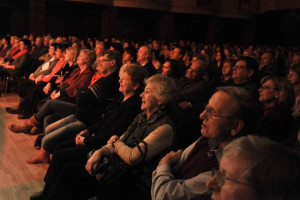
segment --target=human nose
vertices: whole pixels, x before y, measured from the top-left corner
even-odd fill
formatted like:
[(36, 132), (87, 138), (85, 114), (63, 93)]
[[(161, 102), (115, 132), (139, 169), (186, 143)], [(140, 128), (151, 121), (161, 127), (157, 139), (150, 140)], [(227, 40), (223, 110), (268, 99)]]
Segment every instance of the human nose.
[(211, 191), (218, 191), (216, 192), (220, 191), (220, 188), (218, 184), (216, 175), (214, 176), (209, 180), (206, 182), (206, 188)]
[(206, 115), (204, 114), (206, 114), (206, 110), (205, 108), (202, 112), (201, 114), (200, 112), (199, 118), (203, 120), (203, 118), (204, 120)]
[(144, 93), (143, 91), (140, 95), (141, 99), (142, 97), (143, 99)]

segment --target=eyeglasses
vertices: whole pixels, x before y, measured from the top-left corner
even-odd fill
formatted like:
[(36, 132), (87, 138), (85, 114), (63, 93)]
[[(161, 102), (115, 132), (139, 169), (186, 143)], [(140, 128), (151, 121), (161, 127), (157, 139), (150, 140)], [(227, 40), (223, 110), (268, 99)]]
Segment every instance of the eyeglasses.
[(236, 65), (234, 67), (233, 65), (233, 70), (242, 69), (246, 69), (247, 67), (246, 66)]
[(111, 61), (111, 59), (103, 59), (98, 61), (100, 62), (100, 63), (108, 61)]
[(204, 110), (203, 113), (204, 111), (207, 113), (205, 113), (208, 118), (211, 119), (215, 116), (216, 117), (221, 117), (225, 118), (234, 119), (234, 117), (230, 116), (219, 115), (215, 113), (215, 111), (211, 108), (207, 106), (209, 105), (206, 105)]
[(212, 177), (215, 177), (215, 179), (219, 188), (221, 188), (224, 184), (225, 180), (228, 180), (235, 183), (243, 185), (249, 186), (249, 184), (241, 182), (242, 181), (239, 181), (226, 177), (221, 171), (214, 169), (212, 171)]
[(266, 89), (270, 89), (278, 91), (277, 90), (277, 89), (269, 86), (261, 86), (260, 89), (265, 90)]
[(101, 59), (103, 60), (99, 60), (99, 62), (103, 62), (110, 61), (113, 59)]

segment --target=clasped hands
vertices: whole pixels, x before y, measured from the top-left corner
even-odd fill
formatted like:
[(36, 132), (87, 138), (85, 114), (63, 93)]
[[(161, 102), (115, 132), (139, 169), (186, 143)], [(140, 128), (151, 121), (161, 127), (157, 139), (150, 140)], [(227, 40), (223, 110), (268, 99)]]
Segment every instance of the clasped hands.
[(171, 166), (177, 163), (179, 160), (181, 156), (183, 151), (181, 149), (175, 152), (173, 151), (170, 152), (161, 159), (158, 166), (166, 165), (170, 165)]

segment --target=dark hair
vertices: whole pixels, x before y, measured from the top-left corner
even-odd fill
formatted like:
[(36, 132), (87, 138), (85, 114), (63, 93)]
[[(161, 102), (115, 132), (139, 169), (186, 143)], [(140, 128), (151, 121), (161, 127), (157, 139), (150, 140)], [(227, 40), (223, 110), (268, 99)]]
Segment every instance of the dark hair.
[(122, 61), (120, 52), (115, 50), (106, 50), (104, 53), (104, 55), (108, 54), (108, 59), (113, 60), (117, 61), (116, 62), (116, 66), (119, 70), (122, 64)]
[(171, 74), (169, 75), (170, 77), (175, 79), (176, 80), (180, 78), (181, 76), (181, 70), (179, 61), (178, 61), (174, 59), (168, 59), (170, 60), (166, 60), (165, 62), (169, 62), (171, 67)]
[(56, 43), (57, 45), (56, 44), (56, 49), (60, 49), (62, 52), (66, 50), (67, 46), (64, 44), (60, 43)]
[(53, 43), (49, 46), (53, 46), (56, 51), (58, 44), (59, 43)]
[(129, 54), (130, 54), (130, 55), (133, 59), (134, 63), (136, 61), (137, 55), (136, 51), (134, 47), (126, 47), (124, 50), (124, 54), (125, 52)]
[(181, 47), (178, 45), (174, 45), (172, 49), (173, 51), (176, 47), (177, 48), (180, 50), (179, 54), (183, 56), (181, 57), (183, 57), (185, 53), (185, 49)]
[(137, 94), (140, 94), (143, 90), (145, 86), (144, 78), (148, 77), (148, 72), (145, 67), (143, 67), (137, 64), (132, 64), (127, 66), (123, 69), (123, 73), (125, 72), (131, 77), (131, 81), (135, 84), (139, 84), (139, 88), (135, 91)]
[(231, 58), (228, 58), (224, 60), (223, 63), (223, 64), (226, 63), (230, 63), (230, 64), (233, 68), (234, 64), (235, 66), (236, 60)]
[(289, 70), (294, 72), (298, 74), (299, 78), (300, 76), (300, 63), (295, 63), (297, 64), (292, 65)]
[(122, 45), (119, 43), (114, 42), (110, 44), (111, 48), (112, 46), (114, 50), (118, 51), (122, 54), (124, 50), (123, 49)]
[(245, 61), (246, 63), (246, 68), (249, 70), (253, 70), (255, 74), (258, 70), (258, 65), (259, 67), (258, 61), (253, 58), (248, 56), (241, 56), (236, 60), (239, 61)]
[(26, 47), (27, 45), (27, 49), (29, 49), (31, 46), (31, 41), (27, 39), (20, 39), (22, 40), (19, 40), (23, 42)]

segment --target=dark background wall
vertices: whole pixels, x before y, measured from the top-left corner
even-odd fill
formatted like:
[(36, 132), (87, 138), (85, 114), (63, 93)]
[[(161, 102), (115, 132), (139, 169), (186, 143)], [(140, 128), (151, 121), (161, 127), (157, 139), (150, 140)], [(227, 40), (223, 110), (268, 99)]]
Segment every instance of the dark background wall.
[(247, 44), (257, 43), (264, 44), (269, 44), (298, 45), (300, 42), (300, 10), (280, 10), (268, 11), (262, 14), (253, 15), (249, 17), (220, 17), (220, 15), (188, 14), (158, 10), (117, 7), (95, 3), (89, 3), (55, 0), (2, 0), (0, 3), (0, 35), (13, 34), (21, 35), (31, 33), (38, 35), (49, 33), (54, 36), (61, 35), (75, 35), (81, 37), (88, 37), (109, 38), (114, 37), (122, 39), (139, 40), (151, 39), (170, 40), (176, 40), (180, 39), (204, 42), (216, 42), (221, 43), (225, 42)]

